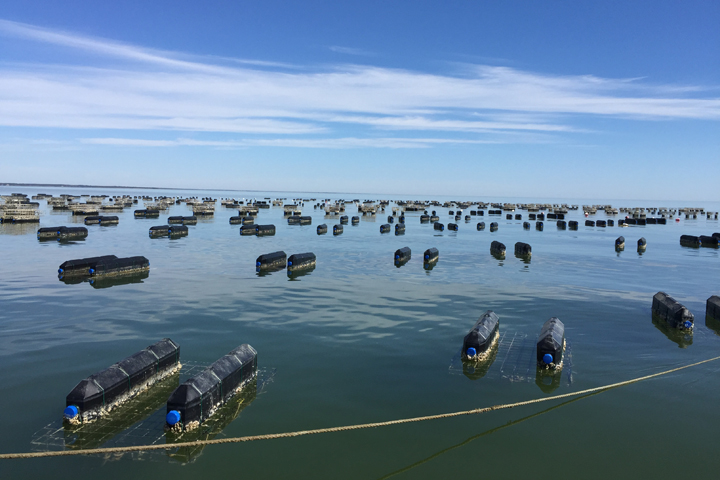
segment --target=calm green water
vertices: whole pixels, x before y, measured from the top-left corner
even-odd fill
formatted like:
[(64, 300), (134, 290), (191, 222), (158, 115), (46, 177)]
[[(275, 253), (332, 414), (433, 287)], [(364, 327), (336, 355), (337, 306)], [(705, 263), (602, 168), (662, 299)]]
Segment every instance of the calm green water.
[[(705, 299), (720, 292), (720, 252), (713, 249), (689, 249), (679, 246), (679, 235), (720, 232), (717, 220), (687, 220), (662, 226), (593, 228), (559, 231), (547, 220), (544, 232), (522, 230), (522, 221), (484, 216), (484, 222), (499, 221), (498, 232), (476, 231), (474, 223), (459, 222), (460, 232), (438, 232), (419, 222), (419, 213), (408, 213), (405, 236), (378, 233), (387, 213), (346, 228), (343, 236), (315, 235), (318, 223), (337, 224), (340, 217), (327, 218), (308, 201), (302, 213), (313, 216), (312, 226), (287, 226), (280, 207), (261, 211), (257, 222), (277, 225), (275, 237), (244, 237), (227, 220), (237, 211), (217, 206), (215, 217), (192, 226), (188, 237), (175, 240), (147, 238), (149, 226), (165, 224), (168, 215), (191, 215), (186, 205), (176, 206), (158, 219), (133, 219), (132, 208), (121, 213), (118, 227), (90, 226), (86, 241), (65, 244), (36, 241), (37, 225), (0, 225), (0, 380), (3, 386), (0, 452), (17, 452), (59, 448), (34, 444), (43, 429), (59, 425), (65, 397), (79, 380), (168, 335), (181, 345), (185, 374), (210, 363), (243, 342), (258, 349), (261, 372), (258, 388), (222, 414), (211, 433), (219, 437), (283, 432), (449, 412), (566, 393), (646, 375), (720, 354), (720, 336), (705, 324)], [(189, 452), (6, 461), (0, 464), (2, 477), (192, 478), (210, 474), (222, 478), (448, 478), (460, 475), (502, 478), (716, 478), (720, 462), (716, 454), (720, 389), (720, 361), (568, 403), (556, 401), (489, 414), (379, 429), (215, 447)], [(65, 260), (106, 254), (147, 256), (152, 264), (149, 276), (138, 283), (96, 289), (88, 283), (67, 285), (57, 280), (56, 268)], [(552, 392), (536, 383), (535, 372), (527, 368), (532, 346), (542, 323), (554, 315), (564, 322), (573, 357)], [(488, 308), (500, 315), (503, 338), (496, 359), (480, 379), (464, 375), (456, 357), (468, 328)], [(650, 321), (651, 296), (662, 289), (696, 313), (696, 329), (691, 342), (670, 338)], [(1, 193), (141, 194), (228, 197), (368, 198), (364, 195), (222, 192), (97, 191), (92, 189), (6, 188)], [(100, 444), (119, 445), (129, 430), (160, 442), (165, 390), (138, 407), (145, 416), (114, 420), (117, 433)], [(260, 277), (253, 270), (256, 256), (280, 249), (289, 254), (313, 251), (318, 257), (316, 270), (291, 281), (283, 271)], [(488, 201), (610, 203), (616, 206), (703, 206), (717, 212), (719, 204), (531, 199), (478, 199)], [(81, 223), (67, 213), (51, 213), (41, 200), (41, 227)], [(429, 272), (422, 268), (421, 253), (431, 246), (440, 249), (440, 262)], [(532, 244), (533, 259), (527, 264), (511, 254), (516, 240)], [(393, 251), (406, 245), (413, 249), (413, 259), (401, 268), (393, 266)], [(508, 245), (508, 258), (499, 262), (488, 253), (492, 239)], [(648, 250), (640, 256), (632, 246), (641, 235), (648, 239)], [(627, 239), (626, 251), (617, 254), (612, 245), (619, 234)], [(436, 208), (444, 224), (451, 220), (446, 209)], [(567, 219), (583, 220), (581, 212), (571, 212)]]

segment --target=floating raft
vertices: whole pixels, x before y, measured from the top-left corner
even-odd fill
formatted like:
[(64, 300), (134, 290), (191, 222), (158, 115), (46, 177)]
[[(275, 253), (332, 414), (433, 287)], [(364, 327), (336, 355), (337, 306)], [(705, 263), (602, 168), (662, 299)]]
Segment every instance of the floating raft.
[(179, 369), (180, 365), (179, 361), (180, 349), (171, 339), (166, 338), (79, 382), (66, 398), (66, 407), (63, 414), (64, 420), (70, 423), (75, 423), (91, 421), (110, 412), (115, 407), (123, 403)]
[(243, 344), (218, 360), (201, 373), (183, 383), (172, 393), (167, 402), (166, 427), (176, 431), (183, 431), (192, 430), (213, 415), (217, 410), (221, 406), (257, 375), (257, 352), (253, 347), (247, 344)]

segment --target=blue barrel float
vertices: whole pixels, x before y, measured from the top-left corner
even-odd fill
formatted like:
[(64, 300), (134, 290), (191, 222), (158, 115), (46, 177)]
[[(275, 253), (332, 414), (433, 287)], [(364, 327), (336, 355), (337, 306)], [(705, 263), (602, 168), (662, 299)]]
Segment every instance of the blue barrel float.
[(217, 412), (220, 407), (257, 376), (257, 352), (253, 347), (247, 344), (243, 344), (215, 362), (204, 371), (180, 385), (170, 396), (167, 402), (166, 428), (176, 432), (189, 431), (194, 429)]
[(179, 369), (180, 347), (169, 338), (166, 338), (79, 382), (66, 397), (66, 407), (63, 413), (64, 421), (74, 424), (93, 420), (108, 413), (113, 409)]

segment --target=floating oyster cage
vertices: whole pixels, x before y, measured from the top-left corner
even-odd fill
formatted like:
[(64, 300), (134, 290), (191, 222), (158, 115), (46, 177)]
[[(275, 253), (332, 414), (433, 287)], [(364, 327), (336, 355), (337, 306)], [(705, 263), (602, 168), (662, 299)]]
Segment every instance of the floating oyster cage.
[[(513, 382), (536, 383), (538, 373), (536, 352), (538, 335), (531, 336), (520, 332), (503, 331), (501, 326), (497, 346), (491, 348), (497, 351), (491, 352), (488, 359), (477, 363), (462, 361), (462, 349), (458, 350), (451, 360), (448, 372), (453, 375), (465, 375), (475, 379), (492, 380), (504, 380)], [(571, 343), (566, 338), (566, 344), (563, 355), (563, 366), (561, 371), (556, 373), (556, 380), (557, 386), (570, 386), (573, 381), (573, 364)]]
[[(239, 414), (241, 410), (254, 401), (256, 397), (264, 393), (273, 381), (276, 370), (272, 368), (259, 368), (257, 372), (257, 382), (255, 390), (244, 395), (244, 390), (238, 393), (238, 401), (229, 401), (219, 409), (215, 415), (202, 424), (196, 431), (178, 436), (164, 431), (166, 420), (166, 402), (169, 396), (178, 385), (206, 370), (210, 364), (183, 361), (179, 375), (169, 377), (116, 410), (105, 418), (71, 427), (63, 424), (62, 419), (54, 421), (35, 432), (30, 442), (32, 451), (40, 452), (149, 445), (155, 445), (195, 440), (201, 438), (222, 438), (228, 436), (222, 432)], [(183, 463), (195, 460), (203, 450), (199, 446), (189, 452), (187, 448), (164, 449), (152, 451), (132, 452), (121, 454), (96, 454), (108, 460), (118, 460), (124, 457), (136, 460), (165, 461), (173, 459)]]

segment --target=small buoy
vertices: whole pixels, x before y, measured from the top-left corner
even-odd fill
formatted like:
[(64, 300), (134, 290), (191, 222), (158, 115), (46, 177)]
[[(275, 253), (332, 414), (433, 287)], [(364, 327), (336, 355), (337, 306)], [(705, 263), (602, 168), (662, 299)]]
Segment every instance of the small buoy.
[(181, 417), (179, 412), (175, 410), (172, 410), (167, 413), (166, 417), (166, 421), (168, 425), (172, 426), (176, 424), (180, 421)]
[(692, 326), (693, 325), (692, 322), (688, 321), (685, 321), (683, 324), (683, 325), (686, 329), (690, 329)]
[(549, 364), (553, 363), (553, 356), (550, 354), (548, 353), (543, 356), (543, 361), (545, 364)]
[(71, 419), (78, 415), (78, 409), (76, 406), (72, 405), (66, 407), (63, 412), (63, 416), (68, 419)]
[(475, 348), (471, 347), (467, 349), (466, 354), (469, 357), (474, 357), (477, 353)]

